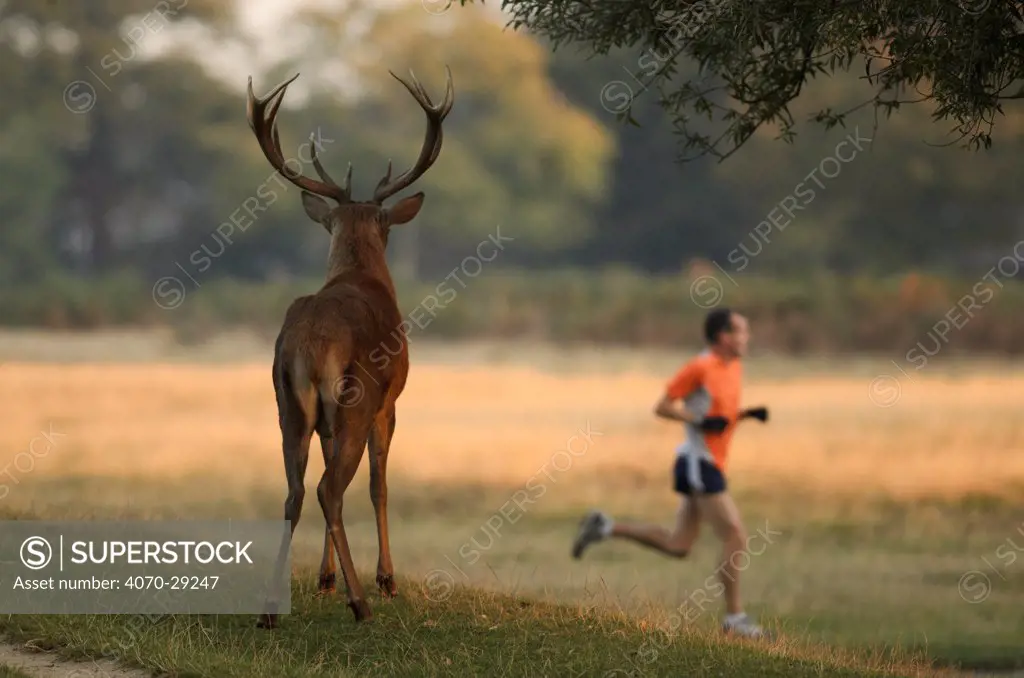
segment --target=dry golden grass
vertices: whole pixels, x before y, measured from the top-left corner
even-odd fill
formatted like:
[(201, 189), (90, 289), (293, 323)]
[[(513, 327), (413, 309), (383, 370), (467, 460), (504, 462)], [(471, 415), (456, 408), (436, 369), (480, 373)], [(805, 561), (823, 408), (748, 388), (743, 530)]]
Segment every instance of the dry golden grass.
[[(867, 394), (871, 379), (806, 375), (747, 381), (746, 402), (769, 404), (773, 418), (767, 426), (749, 422), (734, 437), (730, 476), (739, 485), (772, 487), (786, 480), (828, 494), (877, 492), (900, 497), (935, 495), (954, 497), (976, 492), (1001, 493), (1024, 479), (1024, 383), (1016, 376), (985, 375), (956, 380), (924, 374), (904, 383), (899, 401), (888, 409), (874, 405)], [(24, 364), (4, 364), (0, 392), (5, 424), (0, 430), (0, 448), (10, 461), (48, 426), (65, 435), (52, 453), (34, 460), (32, 473), (174, 478), (198, 473), (219, 475), (227, 488), (283, 483), (275, 405), (267, 365), (192, 366), (188, 365)], [(598, 433), (584, 455), (572, 459), (574, 471), (614, 471), (617, 478), (664, 478), (680, 433), (674, 425), (655, 421), (650, 410), (667, 376), (632, 371), (615, 374), (550, 374), (533, 368), (504, 365), (454, 366), (417, 364), (401, 402), (390, 470), (414, 479), (519, 485), (549, 463), (563, 470), (566, 457), (551, 458), (587, 422)], [(314, 453), (309, 476), (315, 482), (322, 464)]]

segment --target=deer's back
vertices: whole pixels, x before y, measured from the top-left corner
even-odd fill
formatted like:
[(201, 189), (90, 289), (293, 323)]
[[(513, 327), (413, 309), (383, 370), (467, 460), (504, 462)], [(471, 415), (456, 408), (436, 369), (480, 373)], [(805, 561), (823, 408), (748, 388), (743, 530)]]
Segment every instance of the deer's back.
[(400, 327), (402, 320), (396, 301), (387, 287), (375, 278), (354, 273), (341, 275), (331, 280), (315, 294), (297, 298), (287, 310), (284, 324), (277, 342), (277, 354), (294, 354), (300, 352), (315, 357), (329, 352), (347, 361), (359, 361), (366, 369), (383, 372), (387, 380), (398, 369), (403, 375), (408, 363), (404, 333)]

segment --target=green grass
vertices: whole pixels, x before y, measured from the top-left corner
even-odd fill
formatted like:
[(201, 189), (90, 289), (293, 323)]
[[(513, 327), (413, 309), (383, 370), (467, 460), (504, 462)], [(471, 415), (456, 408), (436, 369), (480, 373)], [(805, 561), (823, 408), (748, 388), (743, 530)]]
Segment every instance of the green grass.
[(324, 599), (314, 597), (312, 571), (293, 586), (293, 614), (282, 618), (282, 625), (273, 632), (257, 630), (252, 616), (176, 616), (150, 621), (141, 616), (15, 616), (1, 622), (5, 632), (16, 639), (45, 638), (47, 643), (36, 643), (72, 659), (114, 657), (144, 668), (184, 678), (199, 677), (292, 678), (316, 676), (630, 676), (718, 675), (723, 676), (768, 677), (916, 675), (917, 669), (908, 663), (900, 667), (885, 658), (866, 659), (832, 651), (808, 650), (777, 642), (766, 648), (750, 642), (729, 642), (697, 632), (666, 634), (625, 615), (583, 607), (537, 602), (526, 597), (496, 594), (457, 586), (446, 600), (434, 602), (416, 581), (400, 580), (401, 596), (392, 602), (373, 597), (375, 620), (357, 626), (340, 597)]
[(0, 678), (33, 678), (32, 676), (18, 669), (7, 666), (0, 665)]
[[(802, 494), (795, 488), (778, 487), (771, 492), (735, 489), (750, 532), (766, 527), (779, 533), (743, 574), (742, 587), (747, 609), (782, 637), (771, 649), (723, 641), (718, 631), (721, 602), (714, 598), (692, 624), (668, 640), (659, 630), (673, 607), (704, 584), (716, 565), (718, 547), (710, 533), (701, 537), (691, 559), (679, 562), (623, 543), (598, 544), (579, 562), (568, 558), (569, 543), (584, 504), (579, 491), (565, 487), (489, 541), (480, 527), (516, 489), (478, 486), (426, 486), (394, 477), (390, 505), (394, 559), (403, 589), (397, 602), (370, 598), (376, 618), (369, 626), (355, 626), (341, 596), (323, 601), (311, 596), (315, 573), (307, 570), (295, 582), (292, 613), (276, 633), (257, 632), (250, 617), (172, 617), (155, 624), (139, 616), (13, 616), (0, 619), (0, 632), (79, 658), (104, 656), (179, 676), (574, 675), (867, 676), (914, 657), (914, 663), (895, 675), (913, 675), (927, 665), (1004, 671), (1023, 666), (1024, 560), (991, 575), (992, 592), (983, 604), (969, 604), (958, 595), (958, 579), (1022, 527), (1015, 506), (992, 498), (904, 503), (881, 497), (845, 502)], [(197, 477), (181, 484), (97, 478), (26, 483), (0, 510), (2, 519), (278, 518), (282, 489), (273, 485), (231, 493), (211, 479)], [(360, 492), (346, 507), (346, 526), (364, 585), (372, 587), (376, 542), (370, 500)], [(665, 492), (601, 493), (601, 502), (618, 517), (668, 522), (674, 507)], [(295, 566), (310, 569), (319, 561), (323, 523), (315, 501), (308, 499), (295, 542)], [(431, 603), (423, 575), (440, 568), (458, 587), (450, 600)], [(482, 554), (475, 563), (459, 554), (467, 543)], [(596, 483), (581, 471), (578, 484)], [(362, 469), (354, 486), (366, 488)]]

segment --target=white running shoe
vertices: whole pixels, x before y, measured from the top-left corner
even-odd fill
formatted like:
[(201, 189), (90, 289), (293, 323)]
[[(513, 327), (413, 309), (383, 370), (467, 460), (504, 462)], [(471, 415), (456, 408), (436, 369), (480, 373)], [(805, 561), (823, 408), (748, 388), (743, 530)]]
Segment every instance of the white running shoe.
[(765, 636), (763, 629), (752, 620), (748, 615), (744, 613), (739, 618), (731, 620), (727, 618), (722, 627), (723, 632), (727, 634), (734, 634), (738, 636), (749, 638), (761, 638)]

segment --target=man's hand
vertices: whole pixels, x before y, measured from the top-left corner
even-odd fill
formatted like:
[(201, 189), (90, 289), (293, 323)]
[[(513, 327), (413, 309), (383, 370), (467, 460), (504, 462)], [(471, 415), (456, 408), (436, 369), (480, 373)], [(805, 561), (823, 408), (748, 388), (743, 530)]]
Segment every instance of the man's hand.
[(748, 408), (742, 412), (740, 418), (755, 418), (762, 422), (767, 422), (768, 418), (768, 408), (761, 406), (763, 407)]
[(705, 432), (720, 433), (726, 429), (729, 423), (729, 422), (725, 417), (717, 416), (710, 416), (708, 417), (704, 417), (698, 424), (698, 428)]

